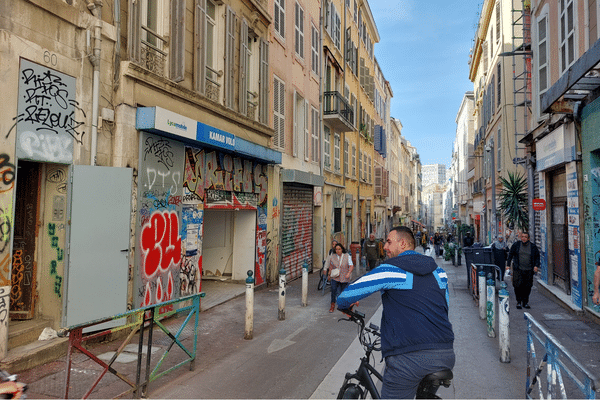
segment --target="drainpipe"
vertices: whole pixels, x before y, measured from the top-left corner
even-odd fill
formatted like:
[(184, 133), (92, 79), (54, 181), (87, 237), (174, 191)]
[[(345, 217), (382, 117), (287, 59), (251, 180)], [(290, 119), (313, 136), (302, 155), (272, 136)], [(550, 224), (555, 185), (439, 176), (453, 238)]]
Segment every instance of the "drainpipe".
[(94, 25), (93, 39), (94, 41), (92, 54), (88, 57), (93, 67), (92, 109), (92, 121), (90, 165), (96, 165), (97, 147), (98, 122), (99, 106), (99, 97), (100, 93), (99, 88), (100, 72), (102, 32), (102, 0), (94, 0), (93, 2), (89, 2), (87, 6), (90, 11), (97, 19)]
[[(321, 3), (321, 9), (319, 23), (319, 46), (321, 58), (319, 64), (319, 101), (319, 125), (320, 131), (323, 135), (324, 130), (323, 113), (323, 100), (324, 94), (323, 83), (324, 59), (323, 55), (324, 11), (323, 3)], [(327, 212), (325, 204), (325, 183), (322, 189), (322, 198), (323, 204), (322, 208), (323, 216), (323, 233), (326, 237), (327, 227), (325, 222), (326, 220), (326, 212)], [(321, 176), (324, 177), (324, 159), (323, 155), (324, 151), (324, 140), (322, 139), (319, 144), (320, 148), (320, 156), (319, 167)], [(325, 259), (326, 250), (330, 243), (328, 238), (327, 245), (325, 240), (322, 241), (322, 250), (323, 258)]]

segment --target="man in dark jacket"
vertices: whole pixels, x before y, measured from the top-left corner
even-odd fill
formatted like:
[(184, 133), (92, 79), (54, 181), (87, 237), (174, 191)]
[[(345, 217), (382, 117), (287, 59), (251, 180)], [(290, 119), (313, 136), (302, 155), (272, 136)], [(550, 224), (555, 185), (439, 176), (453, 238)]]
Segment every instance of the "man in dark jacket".
[(453, 346), (454, 338), (453, 329), (448, 317), (448, 291), (447, 276), (444, 270), (438, 267), (432, 258), (415, 252), (415, 239), (410, 229), (406, 227), (396, 227), (391, 230), (384, 246), (388, 259), (376, 268), (353, 283), (337, 298), (338, 308), (343, 309), (350, 308), (355, 302), (376, 292), (382, 292), (383, 312), (381, 322), (381, 342), (382, 354), (386, 361), (381, 397), (399, 399), (414, 398), (420, 381), (425, 376), (433, 372), (453, 368), (455, 361)]
[(366, 257), (367, 263), (367, 271), (374, 269), (376, 267), (377, 261), (379, 258), (378, 248), (378, 244), (373, 233), (369, 234), (369, 239), (365, 240), (363, 246), (363, 253)]
[(512, 278), (517, 304), (516, 309), (524, 308), (529, 309), (530, 307), (528, 303), (531, 290), (533, 283), (533, 276), (538, 271), (540, 264), (540, 253), (536, 245), (529, 241), (529, 235), (527, 232), (521, 233), (521, 240), (514, 243), (511, 248), (507, 260), (508, 266), (513, 260), (512, 274)]

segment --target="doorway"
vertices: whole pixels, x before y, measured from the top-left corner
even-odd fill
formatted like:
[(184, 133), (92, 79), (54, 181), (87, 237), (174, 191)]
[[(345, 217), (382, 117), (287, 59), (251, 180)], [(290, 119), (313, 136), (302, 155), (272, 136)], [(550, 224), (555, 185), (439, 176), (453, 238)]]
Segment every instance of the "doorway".
[(551, 215), (552, 247), (551, 252), (553, 259), (553, 267), (552, 280), (553, 284), (562, 288), (568, 294), (570, 294), (570, 273), (568, 251), (567, 212), (567, 198), (566, 173), (563, 168), (554, 173), (551, 178), (551, 191), (552, 195), (551, 206)]

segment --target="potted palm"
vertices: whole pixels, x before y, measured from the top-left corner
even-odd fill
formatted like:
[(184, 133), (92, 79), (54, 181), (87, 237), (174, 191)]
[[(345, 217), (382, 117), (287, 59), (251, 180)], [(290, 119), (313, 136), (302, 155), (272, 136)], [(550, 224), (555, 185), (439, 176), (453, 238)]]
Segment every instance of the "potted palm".
[(506, 219), (506, 224), (509, 229), (517, 229), (523, 232), (528, 231), (529, 221), (528, 205), (527, 184), (525, 176), (520, 173), (517, 174), (508, 172), (508, 179), (501, 177), (502, 189), (499, 195), (500, 201), (499, 208), (502, 214)]

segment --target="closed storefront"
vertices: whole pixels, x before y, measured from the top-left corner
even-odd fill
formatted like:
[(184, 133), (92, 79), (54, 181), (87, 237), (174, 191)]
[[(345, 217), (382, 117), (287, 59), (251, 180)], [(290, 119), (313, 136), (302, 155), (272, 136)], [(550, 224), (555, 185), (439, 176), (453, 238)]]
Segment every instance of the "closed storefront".
[(283, 188), (282, 231), (282, 267), (286, 272), (288, 280), (297, 278), (302, 275), (302, 267), (305, 260), (309, 265), (309, 271), (312, 266), (313, 240), (313, 230), (312, 226), (313, 218), (313, 187), (297, 184), (285, 184)]

